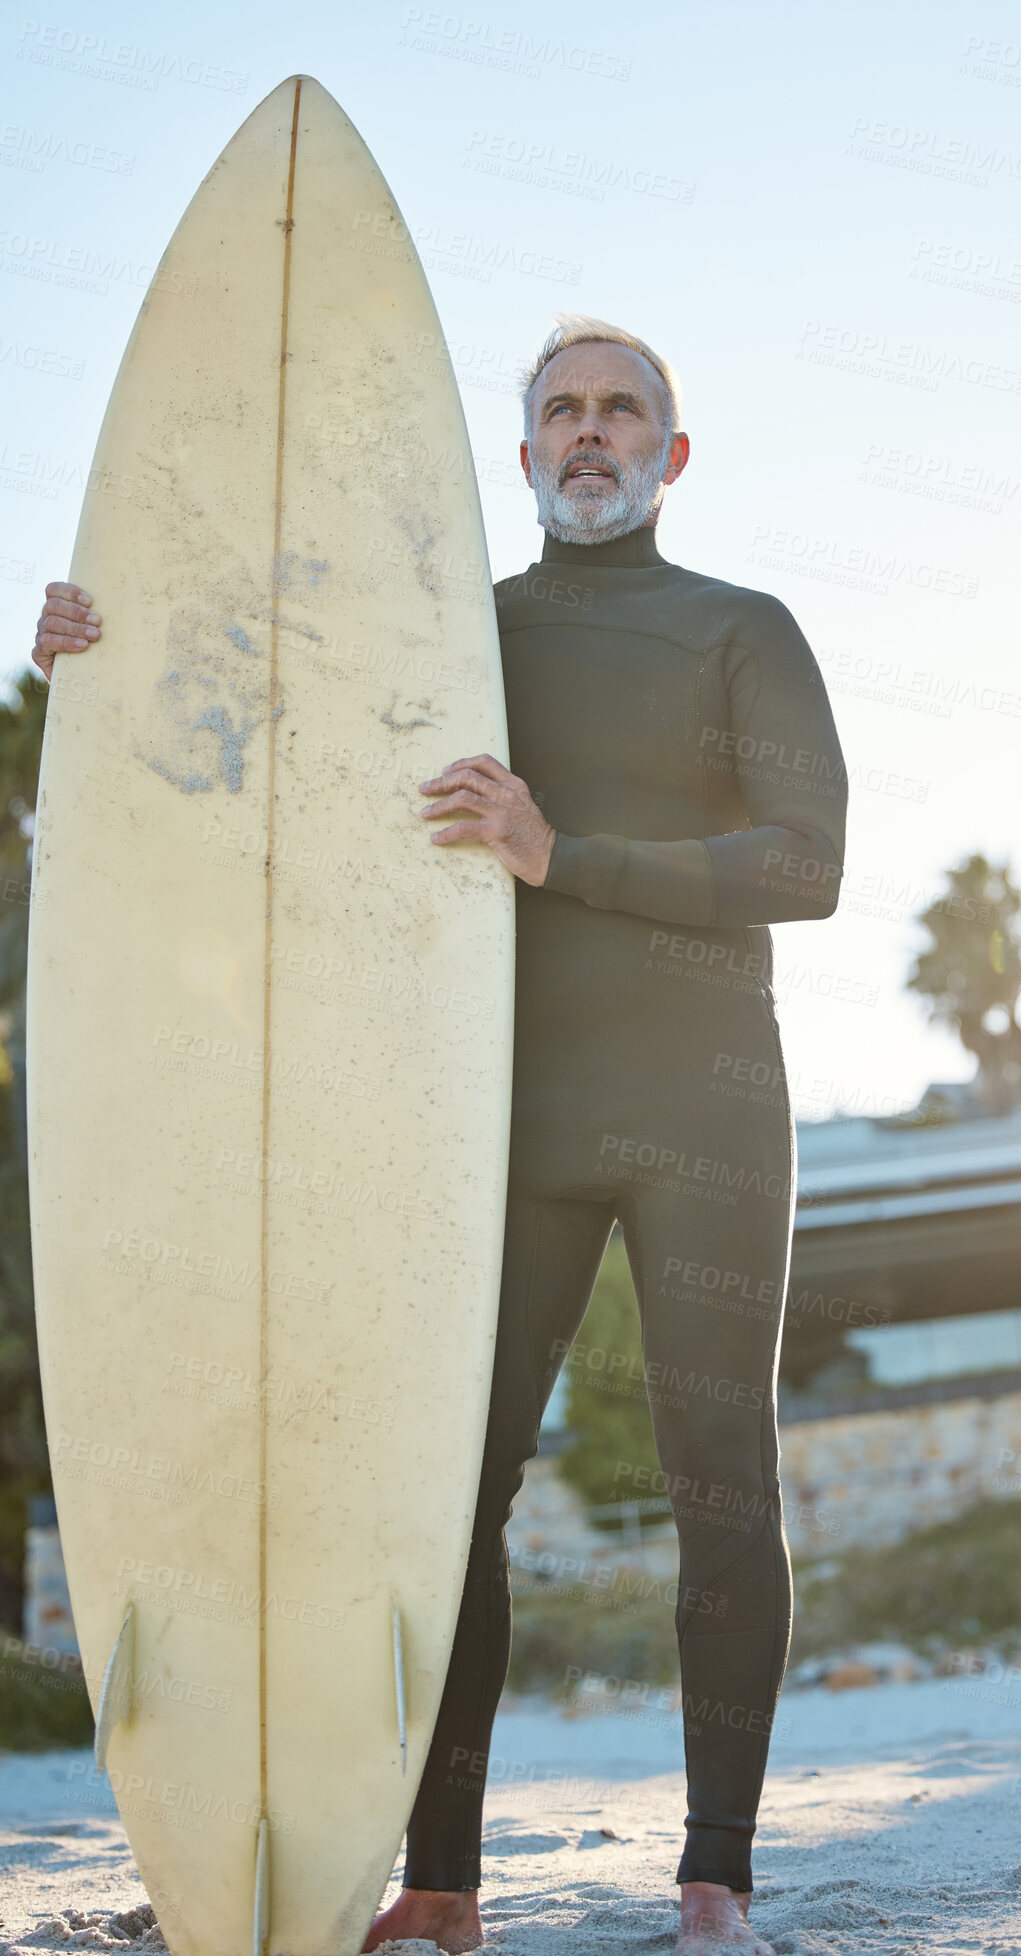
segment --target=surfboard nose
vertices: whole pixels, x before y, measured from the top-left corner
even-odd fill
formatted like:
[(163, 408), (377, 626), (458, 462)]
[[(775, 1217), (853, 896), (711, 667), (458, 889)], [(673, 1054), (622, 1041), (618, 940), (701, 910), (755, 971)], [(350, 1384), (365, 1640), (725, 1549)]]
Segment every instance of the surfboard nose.
[(321, 102), (328, 103), (335, 112), (345, 115), (336, 99), (318, 78), (310, 74), (298, 72), (290, 76), (278, 86), (271, 94), (282, 94), (295, 91), (300, 86), (303, 99), (303, 106), (307, 106), (312, 97), (318, 97)]

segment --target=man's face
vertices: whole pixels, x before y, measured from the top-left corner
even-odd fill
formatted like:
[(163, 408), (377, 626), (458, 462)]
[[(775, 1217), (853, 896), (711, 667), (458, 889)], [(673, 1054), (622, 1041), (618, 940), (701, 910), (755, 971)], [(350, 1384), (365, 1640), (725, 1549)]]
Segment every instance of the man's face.
[(688, 460), (688, 436), (672, 434), (663, 418), (668, 409), (664, 387), (648, 361), (633, 349), (613, 344), (589, 343), (563, 350), (547, 363), (533, 389), (531, 437), (521, 444), (522, 468), (536, 495), (538, 522), (553, 536), (568, 542), (603, 542), (655, 522), (665, 485), (674, 482)]

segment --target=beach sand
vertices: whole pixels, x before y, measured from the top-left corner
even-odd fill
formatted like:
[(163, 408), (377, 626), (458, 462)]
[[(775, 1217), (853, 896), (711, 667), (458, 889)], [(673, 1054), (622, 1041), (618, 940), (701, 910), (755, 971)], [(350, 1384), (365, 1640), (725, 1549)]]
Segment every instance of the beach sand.
[[(915, 1951), (1021, 1956), (1021, 1691), (979, 1678), (880, 1684), (870, 1689), (785, 1691), (781, 1699), (755, 1848), (752, 1920), (783, 1956), (914, 1956)], [(678, 1716), (669, 1712), (612, 1709), (580, 1716), (539, 1703), (517, 1703), (498, 1716), (486, 1809), (483, 1914), (489, 1943), (509, 1956), (624, 1956), (625, 1951), (670, 1951), (677, 1928), (676, 1868), (684, 1801)], [(83, 1806), (79, 1790), (91, 1764), (88, 1753), (0, 1754), (0, 1956), (73, 1948), (161, 1949), (149, 1912), (126, 1914), (146, 1900), (105, 1782), (97, 1805)], [(389, 1945), (395, 1956), (436, 1956), (433, 1943)]]

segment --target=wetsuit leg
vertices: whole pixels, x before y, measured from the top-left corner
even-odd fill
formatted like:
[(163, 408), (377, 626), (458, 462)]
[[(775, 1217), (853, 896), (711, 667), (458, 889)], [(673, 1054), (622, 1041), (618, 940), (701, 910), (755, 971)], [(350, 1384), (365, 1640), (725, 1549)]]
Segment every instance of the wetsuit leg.
[[(582, 1320), (615, 1214), (622, 1224), (640, 1306), (651, 1417), (681, 1544), (677, 1611), (689, 1797), (687, 1840), (677, 1879), (712, 1881), (751, 1890), (750, 1851), (774, 1708), (790, 1642), (790, 1575), (777, 1476), (775, 1369), (790, 1250), (790, 1130), (785, 1110), (760, 1110), (746, 1162), (728, 1164), (722, 1138), (733, 1110), (700, 1105), (691, 1133), (672, 1133), (680, 1174), (645, 1172), (634, 1149), (628, 1166), (614, 1159), (603, 1134), (519, 1133), (511, 1164), (502, 1293), (490, 1413), (468, 1572), (439, 1718), (408, 1832), (405, 1886), (454, 1890), (479, 1886), (481, 1815), (491, 1726), (506, 1674), (510, 1640), (510, 1598), (503, 1531), (562, 1359)], [(756, 1165), (759, 1155), (778, 1167), (764, 1176)], [(595, 1180), (604, 1159), (612, 1162), (613, 1176)]]
[(658, 1454), (681, 1542), (677, 1619), (689, 1801), (686, 1844), (676, 1879), (719, 1882), (741, 1891), (752, 1890), (751, 1847), (774, 1710), (789, 1650), (791, 1605), (790, 1566), (781, 1508), (775, 1402), (775, 1372), (789, 1257), (789, 1205), (786, 1197), (747, 1189), (724, 1201), (696, 1200), (639, 1185), (639, 1177), (626, 1194), (620, 1191), (619, 1210), (642, 1316), (645, 1370)]
[(448, 1675), (431, 1746), (408, 1829), (404, 1882), (405, 1887), (453, 1891), (480, 1887), (482, 1807), (492, 1724), (508, 1668), (511, 1625), (510, 1587), (504, 1527), (524, 1476), (524, 1464), (537, 1452), (539, 1425), (562, 1361), (584, 1315), (614, 1220), (612, 1201), (601, 1188), (591, 1200), (544, 1193), (541, 1176), (517, 1173), (512, 1157), (493, 1387), (470, 1555)]

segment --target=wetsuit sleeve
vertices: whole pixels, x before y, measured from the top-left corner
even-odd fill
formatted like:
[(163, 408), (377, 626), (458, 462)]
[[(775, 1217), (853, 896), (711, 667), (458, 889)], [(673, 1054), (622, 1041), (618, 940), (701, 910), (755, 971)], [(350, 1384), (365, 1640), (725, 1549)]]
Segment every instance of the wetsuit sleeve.
[(746, 926), (828, 917), (836, 908), (843, 865), (847, 790), (846, 771), (822, 676), (810, 647), (785, 605), (766, 594), (756, 594), (755, 610), (731, 640), (726, 656), (729, 726), (700, 728), (701, 747), (716, 765), (732, 766), (748, 821), (746, 829), (674, 841), (646, 841), (611, 835), (576, 837), (557, 834), (543, 887), (576, 896), (594, 907), (620, 910), (671, 923)]

